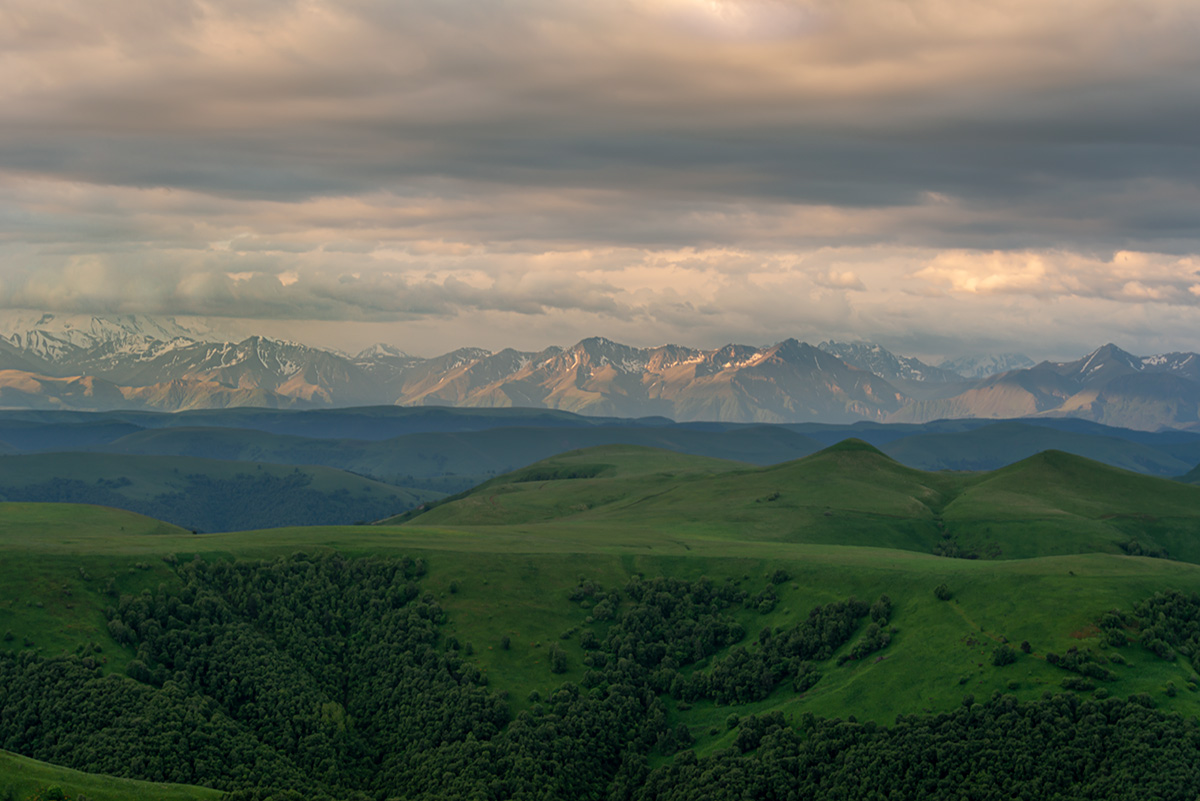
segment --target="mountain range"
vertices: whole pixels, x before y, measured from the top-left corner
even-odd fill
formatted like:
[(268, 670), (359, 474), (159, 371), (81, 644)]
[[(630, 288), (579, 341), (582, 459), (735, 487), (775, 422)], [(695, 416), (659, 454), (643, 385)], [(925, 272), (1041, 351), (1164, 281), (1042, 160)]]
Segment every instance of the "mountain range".
[(631, 418), (659, 416), (680, 420), (747, 423), (828, 422), (923, 422), (945, 418), (1076, 417), (1126, 429), (1200, 428), (1200, 355), (1188, 352), (1137, 357), (1110, 343), (1073, 362), (1029, 364), (1020, 354), (979, 357), (933, 366), (870, 343), (821, 342), (817, 347), (791, 338), (766, 347), (732, 344), (709, 350), (673, 345), (637, 349), (598, 336), (536, 352), (463, 348), (432, 358), (414, 357), (383, 343), (352, 355), (254, 335), (235, 342), (212, 341), (212, 334), (168, 320), (137, 316), (97, 317), (44, 315), (0, 319), (0, 407), (86, 410), (133, 409), (177, 410), (233, 407), (310, 408), (393, 404), (488, 408), (527, 407)]

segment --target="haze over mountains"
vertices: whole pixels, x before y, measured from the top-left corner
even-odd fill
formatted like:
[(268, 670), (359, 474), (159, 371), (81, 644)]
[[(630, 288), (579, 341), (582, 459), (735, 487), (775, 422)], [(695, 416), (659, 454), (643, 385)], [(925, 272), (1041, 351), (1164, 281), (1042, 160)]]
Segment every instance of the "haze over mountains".
[(232, 407), (311, 408), (378, 404), (550, 408), (585, 414), (746, 423), (817, 422), (922, 422), (945, 418), (1077, 417), (1109, 425), (1146, 430), (1200, 427), (1200, 356), (1190, 352), (1135, 356), (1110, 343), (1073, 362), (1033, 364), (1019, 353), (957, 359), (937, 367), (869, 343), (822, 342), (818, 347), (789, 338), (767, 347), (732, 344), (711, 351), (676, 345), (637, 349), (598, 336), (536, 352), (464, 348), (433, 358), (419, 358), (382, 343), (352, 355), (253, 335), (238, 342), (212, 341), (212, 333), (148, 317), (59, 317), (48, 315), (9, 317), (0, 331), (0, 407), (92, 410), (126, 408), (173, 410)]

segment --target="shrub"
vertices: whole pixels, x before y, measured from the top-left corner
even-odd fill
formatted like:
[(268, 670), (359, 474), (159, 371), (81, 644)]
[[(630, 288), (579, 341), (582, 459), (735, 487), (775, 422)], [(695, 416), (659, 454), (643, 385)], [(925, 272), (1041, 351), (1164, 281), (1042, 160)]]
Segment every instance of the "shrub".
[(943, 601), (948, 601), (952, 597), (948, 586), (944, 583), (937, 586), (934, 590), (935, 597)]
[(1000, 645), (993, 651), (992, 662), (992, 666), (1000, 667), (1015, 663), (1018, 659), (1015, 651), (1007, 645)]

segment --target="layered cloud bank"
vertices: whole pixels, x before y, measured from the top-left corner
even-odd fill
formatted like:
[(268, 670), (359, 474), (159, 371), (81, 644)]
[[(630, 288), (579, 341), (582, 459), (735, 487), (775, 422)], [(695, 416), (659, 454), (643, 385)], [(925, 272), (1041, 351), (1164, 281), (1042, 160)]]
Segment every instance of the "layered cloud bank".
[(915, 352), (945, 354), (1000, 345), (1056, 356), (1114, 337), (1147, 351), (1192, 348), (1200, 316), (1200, 163), (1194, 148), (1200, 104), (1200, 9), (1192, 2), (989, 2), (972, 6), (928, 0), (553, 3), (545, 2), (189, 2), (39, 3), (13, 0), (0, 16), (0, 306), (70, 311), (213, 315), (271, 321), (279, 332), (347, 346), (388, 338), (416, 351), (466, 344), (537, 346), (600, 332), (629, 341), (772, 342), (781, 335), (877, 338)]

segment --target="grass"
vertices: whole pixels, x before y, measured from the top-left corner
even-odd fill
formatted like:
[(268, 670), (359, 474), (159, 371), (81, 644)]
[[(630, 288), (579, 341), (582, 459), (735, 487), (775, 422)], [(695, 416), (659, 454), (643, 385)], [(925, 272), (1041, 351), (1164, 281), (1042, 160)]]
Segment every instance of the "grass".
[[(350, 555), (421, 555), (430, 567), (423, 584), (449, 614), (445, 633), (472, 647), (470, 658), (518, 710), (584, 672), (580, 633), (589, 626), (602, 637), (604, 624), (588, 623), (588, 611), (567, 598), (581, 578), (619, 589), (635, 575), (730, 580), (754, 595), (782, 568), (791, 578), (775, 587), (781, 601), (771, 613), (734, 609), (753, 649), (759, 629), (794, 625), (814, 606), (853, 595), (869, 601), (885, 593), (893, 600), (894, 641), (875, 656), (838, 666), (835, 658), (819, 666), (824, 678), (802, 696), (786, 685), (756, 704), (670, 706), (672, 721), (688, 724), (702, 752), (730, 744), (726, 717), (778, 709), (793, 718), (804, 712), (891, 724), (898, 715), (948, 711), (966, 696), (1008, 692), (1029, 700), (1056, 691), (1070, 674), (1045, 662), (1045, 654), (1082, 646), (1110, 656), (1093, 624), (1108, 609), (1129, 609), (1158, 590), (1200, 591), (1200, 564), (1125, 556), (1113, 544), (1154, 524), (1150, 538), (1169, 540), (1172, 553), (1194, 553), (1200, 490), (1051, 453), (988, 474), (926, 473), (901, 466), (864, 444), (851, 442), (772, 469), (620, 445), (569, 453), (495, 480), (404, 525), (289, 528), (201, 536), (129, 513), (96, 507), (0, 504), (0, 629), (47, 656), (97, 648), (115, 672), (133, 656), (108, 638), (104, 610), (115, 594), (140, 592), (176, 580), (169, 561), (194, 557), (261, 558), (334, 549)], [(1110, 666), (1118, 678), (1101, 686), (1117, 697), (1147, 692), (1159, 706), (1189, 715), (1200, 714), (1200, 694), (1187, 688), (1195, 673), (1185, 659), (1166, 662), (1132, 644)], [(948, 533), (966, 544), (1002, 543), (1006, 560), (967, 560), (933, 556), (926, 547)], [(990, 655), (1001, 642), (1032, 645), (1013, 665), (993, 667)], [(568, 654), (568, 673), (551, 674), (546, 653), (557, 642)], [(953, 597), (938, 601), (933, 588), (945, 583)], [(1169, 681), (1181, 690), (1172, 698), (1164, 691)]]
[(204, 801), (221, 798), (225, 793), (207, 788), (173, 784), (146, 782), (85, 773), (35, 760), (5, 751), (0, 751), (0, 793), (11, 792), (16, 799), (26, 799), (41, 789), (57, 786), (71, 799), (83, 794), (93, 801)]
[[(565, 454), (486, 483), (464, 497), (409, 519), (406, 525), (435, 525), (463, 529), (491, 525), (598, 526), (617, 531), (645, 527), (674, 532), (681, 536), (885, 547), (930, 552), (947, 537), (977, 554), (1016, 558), (1087, 552), (1120, 553), (1122, 544), (1134, 539), (1150, 549), (1164, 548), (1171, 557), (1200, 563), (1200, 542), (1190, 533), (1200, 529), (1200, 488), (1130, 472), (1061, 452), (1046, 452), (988, 473), (926, 472), (903, 466), (866, 444), (852, 439), (806, 458), (765, 468), (751, 468), (731, 462), (696, 462), (687, 457), (635, 448), (599, 448)], [(634, 468), (643, 456), (654, 469)]]

